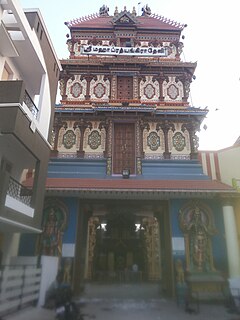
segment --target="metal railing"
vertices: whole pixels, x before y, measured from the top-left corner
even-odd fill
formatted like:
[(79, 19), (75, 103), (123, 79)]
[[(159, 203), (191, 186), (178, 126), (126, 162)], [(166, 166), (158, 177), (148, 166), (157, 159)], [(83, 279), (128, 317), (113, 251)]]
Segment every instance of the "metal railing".
[(20, 266), (5, 266), (1, 267), (0, 272), (0, 317), (8, 314), (19, 309), (29, 304), (34, 304), (38, 301), (40, 288), (41, 276), (41, 268), (34, 266), (26, 265)]
[(39, 111), (35, 104), (28, 93), (27, 92), (26, 90), (24, 96), (23, 101), (26, 105), (33, 115), (35, 119), (37, 119), (38, 111)]
[(17, 181), (11, 177), (10, 178), (7, 193), (8, 195), (17, 200), (29, 206), (31, 205), (32, 191), (32, 189), (26, 187), (21, 184)]

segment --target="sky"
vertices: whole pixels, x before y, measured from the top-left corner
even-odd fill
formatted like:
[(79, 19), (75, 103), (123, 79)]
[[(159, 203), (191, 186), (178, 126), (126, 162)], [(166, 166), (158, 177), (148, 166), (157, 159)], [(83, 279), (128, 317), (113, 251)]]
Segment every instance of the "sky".
[(184, 48), (180, 59), (189, 62), (197, 62), (197, 67), (195, 73), (196, 79), (192, 81), (189, 101), (192, 107), (203, 108), (208, 107), (209, 112), (202, 124), (200, 133), (198, 133), (200, 150), (219, 150), (232, 146), (240, 135), (240, 45), (239, 0), (157, 0), (150, 0), (143, 2), (124, 0), (118, 2), (111, 0), (92, 0), (88, 2), (77, 0), (64, 1), (60, 0), (19, 0), (23, 8), (39, 8), (44, 20), (57, 55), (60, 59), (69, 57), (66, 42), (69, 31), (64, 22), (98, 12), (103, 3), (109, 7), (109, 14), (113, 15), (116, 5), (119, 12), (126, 7), (131, 13), (134, 6), (138, 14), (141, 14), (141, 8), (147, 4), (151, 8), (151, 12), (187, 25), (182, 32)]

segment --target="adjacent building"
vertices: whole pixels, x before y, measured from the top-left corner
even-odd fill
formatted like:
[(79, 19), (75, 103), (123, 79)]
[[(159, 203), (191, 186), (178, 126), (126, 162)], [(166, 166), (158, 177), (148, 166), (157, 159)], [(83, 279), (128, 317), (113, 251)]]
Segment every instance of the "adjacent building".
[[(240, 151), (239, 137), (233, 145), (226, 148), (215, 151), (201, 151), (199, 154), (199, 159), (202, 164), (204, 173), (208, 175), (213, 179), (216, 179), (224, 183), (234, 187), (239, 193), (240, 189), (240, 169), (239, 165)], [(239, 246), (240, 244), (240, 214), (239, 216), (240, 208), (240, 203), (239, 199), (235, 199), (235, 218), (237, 229), (237, 235)]]
[[(0, 4), (0, 246), (2, 264), (8, 264), (11, 256), (18, 255), (19, 237), (21, 233), (33, 233), (37, 234), (41, 232), (42, 215), (45, 185), (50, 149), (50, 140), (51, 132), (50, 127), (52, 122), (59, 75), (61, 66), (55, 52), (40, 12), (36, 10), (22, 10), (18, 0), (2, 0)], [(24, 182), (30, 176), (32, 182), (27, 187)], [(28, 246), (34, 246), (29, 241)]]

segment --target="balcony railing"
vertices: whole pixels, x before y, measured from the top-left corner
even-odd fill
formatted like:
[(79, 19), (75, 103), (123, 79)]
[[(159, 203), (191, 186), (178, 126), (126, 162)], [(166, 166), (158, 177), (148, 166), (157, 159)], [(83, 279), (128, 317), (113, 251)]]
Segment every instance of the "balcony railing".
[(38, 111), (39, 111), (35, 104), (27, 92), (26, 90), (23, 98), (23, 101), (31, 112), (35, 118), (36, 119), (37, 119)]
[(9, 184), (7, 192), (8, 195), (17, 200), (23, 203), (28, 206), (32, 206), (31, 205), (32, 189), (26, 187), (22, 185), (14, 179), (11, 177), (10, 176)]
[(9, 80), (5, 81), (1, 80), (0, 83), (0, 104), (11, 104), (18, 103), (22, 104), (24, 102), (27, 107), (31, 112), (36, 119), (39, 111), (37, 107), (26, 90), (25, 88), (25, 84), (23, 80)]

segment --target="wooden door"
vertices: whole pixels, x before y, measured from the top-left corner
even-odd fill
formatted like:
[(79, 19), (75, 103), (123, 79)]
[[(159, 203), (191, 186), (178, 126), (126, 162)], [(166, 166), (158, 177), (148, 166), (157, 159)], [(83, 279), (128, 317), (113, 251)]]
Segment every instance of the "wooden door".
[(131, 77), (118, 77), (117, 80), (117, 93), (118, 99), (123, 100), (133, 99), (133, 78)]
[(122, 174), (123, 169), (129, 169), (131, 174), (135, 174), (135, 125), (132, 123), (115, 123), (114, 128), (113, 162), (113, 174)]

